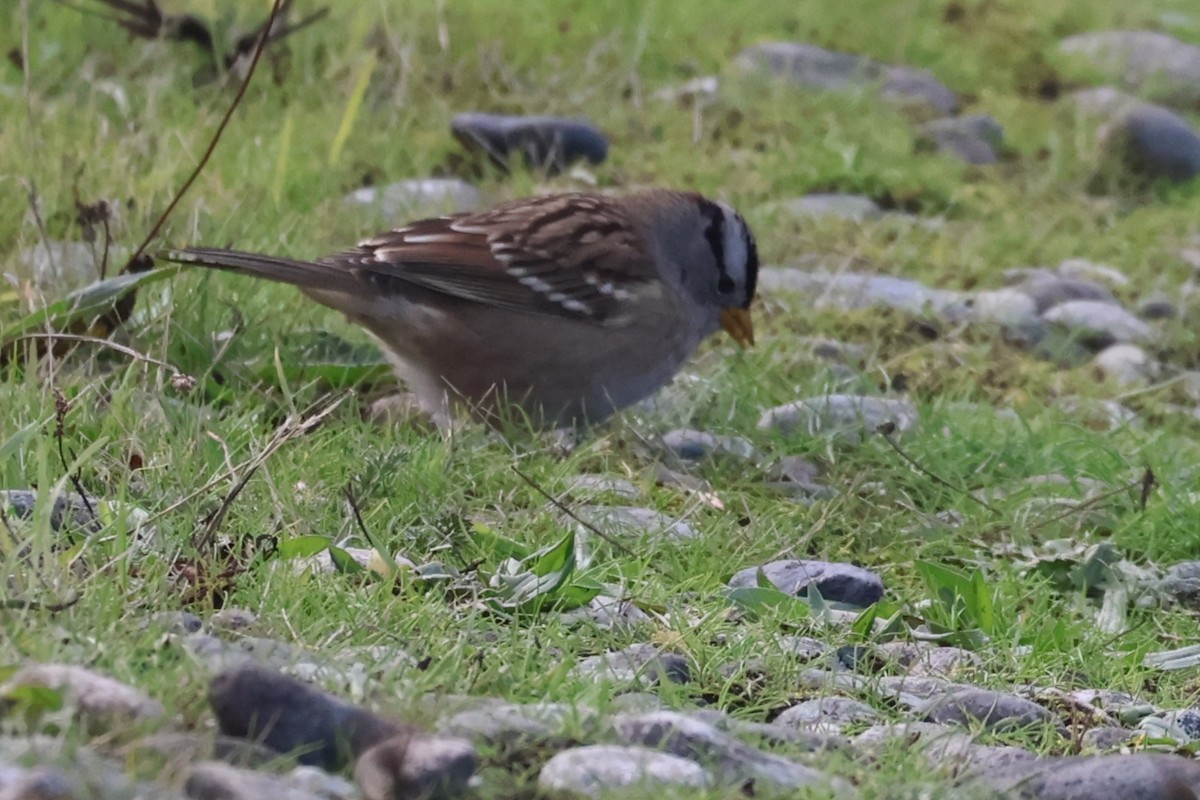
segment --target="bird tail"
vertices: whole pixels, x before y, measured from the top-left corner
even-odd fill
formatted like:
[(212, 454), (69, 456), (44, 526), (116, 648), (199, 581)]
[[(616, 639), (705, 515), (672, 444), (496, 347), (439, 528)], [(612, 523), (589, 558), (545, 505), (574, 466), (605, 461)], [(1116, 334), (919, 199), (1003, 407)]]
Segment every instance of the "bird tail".
[(158, 255), (165, 260), (181, 264), (223, 269), (308, 289), (334, 289), (348, 277), (343, 271), (323, 263), (297, 260), (255, 253), (218, 248), (195, 247), (162, 252)]

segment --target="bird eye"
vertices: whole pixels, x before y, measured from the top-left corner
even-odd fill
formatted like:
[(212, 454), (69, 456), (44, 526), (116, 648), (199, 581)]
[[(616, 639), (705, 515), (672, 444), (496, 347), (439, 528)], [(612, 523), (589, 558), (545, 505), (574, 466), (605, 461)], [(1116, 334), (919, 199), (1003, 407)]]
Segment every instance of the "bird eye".
[(731, 294), (736, 288), (733, 279), (726, 275), (722, 275), (719, 280), (718, 285), (718, 291), (723, 294)]

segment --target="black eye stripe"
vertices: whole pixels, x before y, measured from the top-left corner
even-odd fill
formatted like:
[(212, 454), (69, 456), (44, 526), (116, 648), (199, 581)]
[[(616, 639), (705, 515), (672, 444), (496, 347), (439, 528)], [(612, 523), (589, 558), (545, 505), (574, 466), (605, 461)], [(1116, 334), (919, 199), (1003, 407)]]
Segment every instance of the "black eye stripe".
[(747, 253), (746, 258), (746, 271), (745, 282), (746, 301), (744, 307), (748, 308), (755, 297), (758, 274), (760, 265), (755, 238), (744, 220), (739, 214), (738, 218), (746, 238)]
[(725, 235), (724, 228), (725, 216), (720, 207), (711, 201), (701, 198), (698, 203), (700, 212), (708, 221), (704, 231), (704, 236), (714, 257), (720, 277), (718, 283), (718, 290), (725, 294), (733, 291), (735, 287), (732, 278), (728, 275), (727, 266), (725, 262)]

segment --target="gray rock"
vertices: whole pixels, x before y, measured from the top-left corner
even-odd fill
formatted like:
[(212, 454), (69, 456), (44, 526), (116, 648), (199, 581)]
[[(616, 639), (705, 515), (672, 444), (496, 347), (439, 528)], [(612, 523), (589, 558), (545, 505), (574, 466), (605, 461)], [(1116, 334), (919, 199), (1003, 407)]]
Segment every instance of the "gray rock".
[(664, 681), (681, 684), (690, 682), (690, 667), (685, 657), (675, 654), (662, 652), (652, 644), (633, 644), (622, 650), (582, 658), (571, 672), (576, 675), (608, 682), (648, 686), (652, 686)]
[(64, 771), (51, 767), (42, 766), (29, 769), (0, 763), (0, 800), (83, 800), (92, 796), (92, 792), (78, 776), (69, 775)]
[(1172, 738), (1180, 747), (1200, 739), (1200, 710), (1192, 709), (1181, 709), (1179, 710), (1148, 716), (1138, 722), (1138, 728), (1154, 738)]
[(1038, 312), (1036, 301), (1025, 292), (1015, 288), (1005, 288), (996, 290), (985, 290), (975, 293), (969, 300), (970, 318), (973, 322), (1006, 326), (1017, 326), (1026, 324), (1037, 318)]
[(958, 743), (970, 744), (973, 740), (971, 735), (957, 728), (924, 721), (905, 721), (901, 722), (871, 725), (857, 734), (853, 740), (856, 745), (873, 747), (896, 740), (904, 740), (913, 742), (928, 741), (939, 738), (946, 738)]
[(906, 66), (883, 66), (861, 55), (832, 51), (806, 43), (775, 42), (755, 45), (743, 50), (734, 60), (735, 67), (745, 72), (783, 79), (803, 88), (837, 91), (876, 89), (881, 98), (907, 111), (913, 111), (924, 116), (943, 116), (957, 112), (958, 102), (956, 94), (926, 71)]
[(920, 713), (930, 721), (945, 724), (957, 724), (965, 726), (980, 724), (989, 730), (1001, 732), (1035, 727), (1058, 726), (1058, 720), (1045, 708), (1018, 696), (992, 690), (974, 687), (954, 691), (947, 695), (933, 697), (920, 708)]
[(1135, 734), (1130, 729), (1112, 726), (1098, 726), (1086, 730), (1080, 738), (1081, 750), (1088, 751), (1108, 752), (1118, 750), (1128, 745), (1132, 740)]
[(818, 46), (802, 43), (773, 42), (754, 45), (743, 50), (734, 59), (735, 66), (744, 71), (782, 78), (805, 88), (839, 91), (863, 87), (879, 80), (882, 71), (879, 65), (864, 56), (827, 50)]
[(852, 310), (885, 307), (913, 314), (931, 313), (950, 318), (964, 317), (968, 315), (966, 302), (971, 296), (965, 293), (933, 289), (917, 281), (895, 277), (848, 272), (831, 273), (821, 270), (810, 271), (794, 268), (767, 267), (760, 271), (760, 288), (772, 291), (793, 292), (803, 295), (814, 307)]
[(983, 659), (976, 653), (954, 646), (941, 647), (923, 642), (911, 642), (895, 641), (882, 644), (877, 647), (877, 652), (894, 662), (906, 672), (907, 676), (914, 678), (924, 677), (951, 678), (963, 672), (972, 672), (983, 667)]
[(804, 787), (825, 786), (849, 793), (836, 796), (855, 797), (852, 789), (843, 783), (807, 766), (747, 745), (709, 724), (676, 712), (660, 711), (636, 715), (619, 715), (613, 719), (614, 734), (624, 743), (648, 747), (676, 756), (694, 761), (710, 769), (718, 784), (730, 786), (752, 786), (755, 795), (791, 791)]
[(728, 582), (729, 588), (750, 588), (758, 586), (758, 574), (760, 569), (769, 582), (782, 592), (799, 596), (805, 594), (810, 586), (814, 586), (825, 600), (861, 607), (866, 607), (881, 599), (884, 592), (883, 580), (877, 575), (865, 569), (848, 564), (810, 560), (782, 560), (744, 569), (736, 573)]
[(1080, 689), (1069, 693), (1075, 702), (1088, 704), (1104, 711), (1123, 724), (1128, 725), (1135, 724), (1141, 719), (1154, 713), (1154, 709), (1152, 705), (1123, 692), (1101, 689)]
[(1152, 179), (1163, 179), (1179, 182), (1188, 181), (1200, 174), (1200, 134), (1186, 119), (1165, 108), (1145, 103), (1138, 103), (1127, 107), (1100, 132), (1100, 139), (1107, 157), (1118, 163), (1132, 175)]
[(315, 767), (301, 765), (293, 768), (285, 774), (284, 779), (288, 784), (326, 800), (361, 800), (362, 794), (356, 785), (348, 780)]
[(601, 630), (631, 630), (652, 618), (629, 600), (605, 595), (594, 597), (586, 606), (561, 613), (558, 618), (565, 626), (587, 623)]
[(258, 623), (258, 615), (250, 610), (233, 607), (228, 607), (220, 609), (209, 618), (209, 628), (215, 632), (222, 632), (245, 633), (255, 628)]
[(966, 163), (976, 165), (989, 165), (1000, 161), (996, 150), (1003, 144), (1003, 128), (993, 117), (986, 115), (971, 115), (959, 117), (949, 117), (930, 121), (920, 126), (917, 131), (918, 141), (930, 144), (940, 153), (953, 156)]
[(910, 721), (899, 723), (872, 726), (861, 732), (854, 740), (856, 748), (874, 753), (901, 741), (905, 748), (917, 752), (932, 766), (949, 769), (957, 773), (1005, 767), (1010, 764), (1036, 759), (1034, 754), (1021, 748), (978, 744), (971, 735), (956, 729), (927, 722)]
[(1030, 800), (1084, 800), (1088, 798), (1109, 798), (1125, 800), (1187, 800), (1195, 797), (1200, 787), (1200, 762), (1174, 755), (1144, 754), (1039, 759), (1010, 765), (1006, 768), (989, 771), (981, 776), (981, 782), (1011, 798), (1026, 798)]
[(1156, 337), (1154, 329), (1121, 307), (1109, 303), (1091, 300), (1072, 300), (1051, 307), (1041, 317), (1048, 322), (1062, 326), (1090, 346), (1101, 349), (1115, 343), (1133, 343), (1140, 344), (1151, 343)]
[(652, 509), (629, 506), (613, 506), (585, 505), (571, 509), (575, 515), (608, 534), (632, 538), (651, 536), (669, 539), (690, 539), (698, 536), (697, 531), (684, 521), (678, 520)]
[(777, 638), (780, 650), (790, 657), (802, 662), (809, 662), (830, 654), (831, 650), (829, 645), (813, 637), (784, 635)]
[(902, 676), (884, 676), (878, 679), (876, 689), (880, 695), (914, 712), (925, 707), (932, 698), (941, 697), (958, 690), (970, 689), (969, 685), (949, 682), (941, 678), (906, 675)]
[(136, 781), (126, 774), (122, 764), (101, 755), (89, 747), (78, 744), (74, 737), (36, 735), (0, 736), (0, 799), (5, 800), (180, 800), (181, 795), (173, 789), (154, 783)]
[(1100, 86), (1075, 91), (1068, 96), (1069, 101), (1081, 115), (1094, 119), (1113, 119), (1125, 109), (1135, 104), (1142, 102), (1132, 95), (1110, 86)]
[(240, 738), (220, 735), (209, 732), (204, 733), (185, 731), (159, 731), (125, 744), (120, 750), (120, 754), (128, 763), (143, 762), (153, 759), (160, 762), (183, 764), (204, 761), (220, 761), (236, 766), (257, 768), (279, 760), (279, 753), (255, 742)]
[(205, 633), (196, 633), (182, 637), (180, 642), (184, 650), (212, 674), (244, 665), (254, 664), (276, 670), (286, 670), (294, 667), (312, 656), (297, 650), (285, 642), (273, 639), (249, 636), (231, 640), (227, 640)]
[(860, 222), (881, 218), (885, 212), (870, 198), (865, 196), (848, 194), (812, 194), (779, 202), (774, 207), (794, 217), (817, 219), (832, 218), (856, 222)]
[(1143, 299), (1138, 305), (1137, 315), (1143, 319), (1154, 320), (1172, 319), (1179, 315), (1179, 310), (1177, 304), (1169, 298), (1164, 296), (1152, 296)]
[(661, 710), (666, 707), (664, 701), (659, 695), (648, 692), (631, 691), (614, 696), (608, 710), (612, 713), (642, 713)]
[(662, 444), (676, 456), (685, 460), (700, 460), (716, 454), (732, 455), (744, 459), (752, 459), (757, 454), (753, 444), (743, 437), (724, 435), (717, 435), (694, 429), (674, 429), (662, 435)]
[(1085, 62), (1093, 69), (1150, 99), (1183, 108), (1190, 108), (1200, 104), (1200, 48), (1183, 42), (1167, 34), (1149, 31), (1099, 31), (1078, 34), (1064, 39), (1059, 46), (1062, 52)]
[(637, 486), (625, 479), (611, 476), (590, 474), (581, 474), (574, 479), (569, 487), (573, 495), (588, 497), (607, 494), (628, 500), (637, 498), (641, 493)]
[(347, 195), (344, 202), (349, 205), (367, 208), (375, 211), (379, 218), (398, 224), (416, 217), (455, 213), (475, 210), (482, 205), (482, 199), (478, 190), (473, 186), (459, 179), (447, 178), (426, 178), (405, 180), (377, 187), (373, 186), (358, 189)]
[(797, 729), (829, 733), (842, 733), (848, 726), (864, 722), (873, 723), (882, 721), (882, 717), (870, 706), (860, 701), (845, 697), (829, 696), (802, 701), (786, 709), (773, 721), (777, 724)]
[(592, 745), (572, 749), (556, 754), (547, 761), (539, 773), (538, 786), (544, 793), (563, 792), (586, 797), (627, 796), (632, 789), (640, 796), (656, 795), (674, 788), (706, 789), (712, 785), (712, 778), (705, 769), (692, 760), (638, 746)]
[(365, 800), (408, 800), (413, 797), (428, 800), (447, 800), (463, 796), (479, 764), (479, 757), (471, 743), (462, 739), (421, 734), (402, 734), (376, 744), (359, 757), (354, 768), (355, 780), (362, 789)]
[(190, 612), (182, 611), (164, 611), (154, 613), (148, 618), (144, 620), (142, 624), (145, 629), (178, 635), (197, 633), (203, 626), (203, 620), (198, 616)]
[(1172, 597), (1175, 601), (1192, 608), (1200, 607), (1200, 561), (1188, 561), (1174, 564), (1167, 568), (1163, 576), (1155, 587), (1159, 591)]
[(607, 159), (608, 139), (602, 132), (588, 121), (542, 116), (510, 116), (480, 113), (464, 113), (454, 116), (451, 122), (451, 132), (467, 149), (485, 154), (498, 166), (508, 167), (514, 158), (522, 158), (529, 167), (555, 173), (582, 159), (597, 165)]
[[(88, 535), (98, 533), (107, 526), (119, 523), (128, 531), (140, 548), (150, 543), (156, 535), (156, 529), (148, 524), (149, 514), (143, 509), (120, 502), (107, 500), (90, 495), (86, 499), (72, 491), (65, 491), (54, 497), (49, 520), (51, 528), (56, 532), (77, 533)], [(37, 490), (12, 489), (0, 491), (0, 509), (5, 513), (0, 524), (15, 534), (19, 529), (17, 522), (32, 519), (37, 507), (38, 495)]]
[(972, 742), (966, 746), (948, 739), (940, 739), (929, 743), (922, 751), (922, 755), (934, 765), (940, 767), (950, 766), (957, 773), (977, 773), (1006, 768), (1012, 765), (1035, 761), (1037, 757), (1034, 753), (1018, 747), (999, 745), (989, 745)]
[(1102, 379), (1108, 380), (1122, 386), (1139, 384), (1154, 380), (1159, 374), (1160, 366), (1149, 354), (1138, 345), (1130, 344), (1115, 344), (1107, 347), (1094, 357), (1093, 364)]
[(1091, 425), (1103, 425), (1112, 430), (1130, 425), (1137, 420), (1137, 413), (1115, 401), (1103, 399), (1074, 396), (1064, 396), (1059, 399), (1057, 404), (1065, 413), (1073, 415)]
[(917, 410), (909, 403), (902, 399), (834, 394), (803, 399), (767, 410), (760, 418), (757, 426), (759, 430), (772, 430), (787, 435), (799, 432), (812, 436), (823, 433), (829, 433), (851, 444), (857, 444), (864, 438), (874, 434), (880, 426), (889, 423), (895, 425), (895, 433), (903, 433), (915, 427), (918, 420)]
[(0, 685), (0, 698), (7, 697), (21, 689), (43, 688), (61, 693), (63, 704), (95, 734), (106, 733), (139, 723), (164, 717), (165, 711), (161, 704), (138, 689), (82, 667), (63, 664), (45, 663), (28, 665), (19, 669)]
[(870, 690), (873, 681), (867, 677), (842, 669), (833, 670), (812, 668), (802, 671), (797, 682), (800, 687), (818, 692), (862, 693)]
[(784, 456), (767, 470), (767, 485), (809, 498), (824, 499), (836, 496), (836, 490), (820, 482), (820, 468), (808, 460), (798, 456)]
[(594, 724), (596, 714), (589, 709), (573, 704), (542, 702), (529, 704), (507, 703), (460, 711), (439, 720), (436, 725), (438, 732), (506, 749), (549, 743), (556, 739), (565, 741), (573, 730)]
[(1120, 288), (1129, 287), (1132, 282), (1123, 272), (1114, 267), (1079, 258), (1062, 260), (1057, 269), (1058, 275), (1065, 278), (1097, 282)]
[(1053, 307), (1070, 301), (1083, 300), (1100, 302), (1117, 305), (1117, 301), (1107, 288), (1092, 281), (1073, 278), (1036, 276), (1016, 287), (1034, 300), (1038, 313), (1042, 313)]
[(195, 800), (259, 800), (263, 798), (278, 798), (282, 800), (327, 800), (324, 796), (294, 785), (280, 777), (269, 773), (235, 767), (222, 762), (201, 762), (189, 766), (184, 785), (184, 795)]
[(922, 69), (900, 65), (885, 68), (883, 84), (880, 88), (880, 97), (901, 109), (922, 118), (952, 115), (958, 112), (959, 102), (956, 93), (940, 81), (931, 73)]
[(416, 735), (420, 732), (413, 727), (392, 722), (290, 677), (254, 666), (242, 666), (217, 675), (210, 683), (209, 700), (222, 734), (253, 740), (282, 753), (293, 753), (300, 763), (335, 771), (380, 742), (398, 735)]

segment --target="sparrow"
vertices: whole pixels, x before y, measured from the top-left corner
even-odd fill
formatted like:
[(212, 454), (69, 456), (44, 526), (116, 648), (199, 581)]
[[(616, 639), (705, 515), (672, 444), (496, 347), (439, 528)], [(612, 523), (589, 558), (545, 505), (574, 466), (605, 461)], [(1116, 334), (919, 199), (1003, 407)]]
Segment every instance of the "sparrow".
[(567, 193), (513, 200), (487, 210), (419, 220), (362, 241), (354, 248), (311, 261), (225, 249), (193, 247), (163, 253), (167, 261), (227, 270), (291, 285), (371, 332), (424, 410), (442, 425), (450, 421), (451, 407), (459, 403), (484, 420), (495, 421), (514, 411), (538, 428), (593, 424), (649, 396), (670, 381), (702, 341), (722, 328), (744, 347), (754, 343), (751, 313), (759, 266), (755, 240), (744, 219), (732, 207), (692, 192), (652, 189), (627, 194)]

